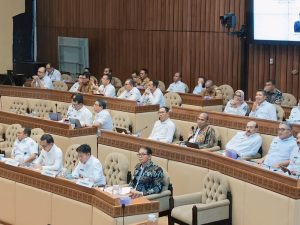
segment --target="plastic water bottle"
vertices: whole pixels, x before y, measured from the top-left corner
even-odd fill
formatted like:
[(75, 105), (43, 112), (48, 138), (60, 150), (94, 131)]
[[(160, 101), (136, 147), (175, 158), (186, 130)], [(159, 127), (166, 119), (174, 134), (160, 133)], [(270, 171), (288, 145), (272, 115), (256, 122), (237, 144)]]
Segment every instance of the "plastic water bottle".
[(148, 216), (147, 225), (158, 225), (158, 219), (156, 215), (157, 214), (149, 214)]

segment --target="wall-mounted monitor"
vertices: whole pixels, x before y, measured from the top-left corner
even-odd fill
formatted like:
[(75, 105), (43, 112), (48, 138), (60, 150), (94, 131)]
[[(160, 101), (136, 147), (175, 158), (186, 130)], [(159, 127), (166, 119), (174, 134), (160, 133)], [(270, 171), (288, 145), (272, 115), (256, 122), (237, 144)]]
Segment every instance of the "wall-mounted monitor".
[(253, 41), (257, 43), (268, 44), (283, 44), (300, 45), (300, 0), (250, 0), (246, 3), (247, 5), (247, 24), (249, 37), (250, 41)]

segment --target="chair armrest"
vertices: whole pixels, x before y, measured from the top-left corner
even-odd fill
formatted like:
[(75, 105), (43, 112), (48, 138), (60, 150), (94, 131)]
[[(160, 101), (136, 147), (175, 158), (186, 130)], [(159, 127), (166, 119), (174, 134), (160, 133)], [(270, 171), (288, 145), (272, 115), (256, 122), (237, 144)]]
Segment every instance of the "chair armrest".
[(196, 205), (198, 211), (201, 211), (210, 209), (214, 208), (227, 206), (230, 205), (230, 201), (227, 199), (223, 200), (217, 202), (214, 202), (206, 204), (202, 204)]
[(7, 148), (8, 146), (8, 145), (7, 141), (2, 141), (4, 142), (0, 142), (0, 148)]
[(174, 199), (174, 207), (176, 207), (184, 205), (193, 204), (197, 204), (201, 202), (201, 192), (197, 192), (195, 193), (187, 194), (173, 197)]
[(215, 146), (214, 147), (203, 149), (204, 150), (208, 150), (206, 151), (212, 152), (219, 151), (220, 150), (220, 146)]
[(253, 159), (257, 159), (262, 157), (260, 153), (258, 153), (254, 155), (241, 157), (242, 159), (247, 160)]
[(171, 196), (171, 192), (170, 190), (166, 190), (160, 193), (143, 196), (149, 200), (156, 200), (156, 199), (168, 196)]

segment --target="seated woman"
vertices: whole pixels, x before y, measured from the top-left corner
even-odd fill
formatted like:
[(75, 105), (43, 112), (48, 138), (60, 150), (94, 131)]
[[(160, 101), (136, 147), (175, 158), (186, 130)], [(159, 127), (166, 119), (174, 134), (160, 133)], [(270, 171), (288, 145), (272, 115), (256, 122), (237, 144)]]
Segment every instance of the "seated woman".
[(244, 92), (241, 90), (237, 90), (234, 95), (233, 99), (229, 100), (224, 110), (224, 113), (245, 116), (248, 111), (248, 106), (246, 102), (244, 100)]
[(163, 185), (164, 174), (162, 168), (157, 165), (151, 161), (152, 151), (149, 147), (141, 147), (137, 155), (140, 162), (135, 167), (133, 175), (133, 179), (131, 181), (129, 185), (130, 186), (134, 189), (133, 193), (133, 197), (137, 197), (143, 195), (147, 195), (159, 193), (162, 191)]

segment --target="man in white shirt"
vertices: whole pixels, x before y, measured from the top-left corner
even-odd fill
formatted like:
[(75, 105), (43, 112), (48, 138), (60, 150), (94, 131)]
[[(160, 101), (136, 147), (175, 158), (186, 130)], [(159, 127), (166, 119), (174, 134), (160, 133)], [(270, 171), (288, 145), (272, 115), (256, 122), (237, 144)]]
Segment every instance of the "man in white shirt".
[(125, 92), (124, 90), (118, 98), (123, 99), (132, 100), (136, 101), (140, 99), (141, 95), (139, 90), (135, 87), (134, 88), (134, 83), (132, 79), (127, 79), (125, 82)]
[(78, 92), (78, 90), (81, 84), (83, 83), (84, 77), (83, 75), (79, 75), (78, 80), (77, 82), (73, 84), (71, 88), (70, 87), (69, 92)]
[(248, 122), (246, 127), (246, 131), (238, 132), (237, 133), (226, 145), (226, 150), (233, 150), (241, 157), (249, 157), (253, 156), (257, 153), (260, 148), (262, 144), (262, 138), (258, 132), (258, 126), (256, 122), (255, 121), (252, 121)]
[(98, 129), (98, 133), (100, 133), (100, 130), (105, 130), (112, 131), (113, 129), (113, 123), (112, 118), (109, 112), (106, 108), (106, 102), (103, 100), (96, 100), (94, 104), (95, 117), (92, 125), (93, 127), (97, 127)]
[(159, 114), (159, 120), (155, 122), (154, 126), (150, 135), (148, 138), (154, 140), (167, 143), (171, 143), (173, 140), (176, 128), (175, 124), (170, 120), (169, 115), (169, 108), (167, 107), (161, 107), (158, 112)]
[(51, 79), (52, 83), (54, 81), (61, 81), (61, 75), (60, 71), (59, 71), (53, 67), (54, 66), (50, 63), (49, 62), (46, 66), (46, 76), (47, 76)]
[(31, 129), (29, 128), (20, 128), (17, 132), (17, 138), (14, 143), (12, 150), (11, 157), (16, 160), (21, 164), (25, 164), (33, 162), (36, 158), (38, 154), (38, 145), (34, 140), (30, 138), (31, 133)]
[(40, 141), (40, 145), (42, 146), (42, 150), (40, 155), (36, 161), (35, 162), (35, 168), (44, 170), (55, 171), (59, 171), (62, 169), (63, 165), (63, 154), (60, 148), (55, 145), (53, 137), (49, 134), (45, 134), (41, 136)]
[(188, 90), (186, 90), (187, 87), (185, 83), (181, 82), (181, 73), (177, 72), (176, 72), (173, 77), (173, 83), (169, 85), (168, 89), (166, 90), (170, 92), (175, 92), (184, 93)]
[(101, 80), (102, 84), (102, 86), (101, 84), (97, 93), (99, 94), (103, 94), (104, 96), (111, 97), (115, 97), (116, 93), (115, 87), (111, 84), (112, 78), (112, 76), (108, 74), (109, 75), (103, 75)]
[(93, 120), (93, 116), (91, 112), (89, 111), (87, 107), (83, 105), (83, 96), (80, 94), (75, 94), (72, 98), (72, 103), (69, 107), (67, 113), (67, 119), (74, 118), (79, 120), (82, 127), (92, 125)]
[(148, 88), (146, 89), (144, 93), (140, 99), (140, 102), (144, 104), (149, 104), (153, 105), (155, 104), (159, 104), (161, 108), (162, 107), (165, 106), (165, 100), (162, 92), (158, 87), (159, 82), (156, 80), (152, 81), (151, 80), (148, 84)]
[(199, 95), (203, 89), (204, 89), (205, 85), (206, 78), (203, 76), (199, 76), (198, 79), (197, 84), (194, 89), (193, 92), (193, 94)]
[(300, 133), (298, 133), (297, 136), (297, 145), (292, 151), (290, 157), (289, 163), (287, 168), (288, 168), (293, 175), (300, 175)]
[(258, 90), (256, 93), (255, 101), (253, 104), (252, 109), (249, 115), (249, 117), (259, 118), (261, 119), (272, 120), (277, 121), (277, 118), (276, 107), (272, 104), (266, 101), (266, 92), (263, 90)]
[(33, 78), (32, 85), (35, 87), (45, 89), (53, 89), (53, 85), (51, 79), (47, 76), (46, 75), (46, 71), (45, 67), (39, 67), (37, 73), (38, 71), (37, 75), (33, 75), (32, 78)]
[(288, 165), (291, 153), (294, 148), (297, 147), (296, 139), (293, 137), (291, 124), (287, 122), (283, 122), (279, 124), (278, 132), (278, 136), (273, 139), (271, 144), (267, 155), (260, 159), (255, 160), (256, 162), (260, 164), (264, 164), (267, 166), (275, 168), (279, 168), (279, 167)]
[(105, 175), (104, 177), (102, 166), (99, 160), (91, 154), (91, 148), (88, 144), (84, 144), (79, 146), (76, 150), (78, 152), (78, 156), (79, 162), (71, 175), (75, 178), (79, 178), (88, 179), (89, 181), (93, 183), (97, 186), (105, 186), (106, 182)]
[(299, 101), (297, 106), (294, 106), (292, 110), (291, 111), (288, 121), (291, 123), (300, 124), (300, 101)]

